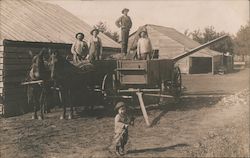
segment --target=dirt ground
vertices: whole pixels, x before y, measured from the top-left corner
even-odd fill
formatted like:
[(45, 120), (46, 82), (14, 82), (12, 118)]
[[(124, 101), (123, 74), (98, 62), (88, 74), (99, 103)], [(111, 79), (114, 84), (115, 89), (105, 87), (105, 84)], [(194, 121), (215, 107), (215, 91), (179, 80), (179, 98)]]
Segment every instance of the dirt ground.
[[(188, 97), (183, 97), (179, 103), (174, 103), (170, 98), (159, 105), (155, 104), (147, 105), (148, 112), (151, 124), (151, 127), (146, 127), (145, 122), (139, 109), (136, 112), (136, 116), (135, 125), (129, 127), (129, 141), (126, 147), (128, 153), (123, 157), (249, 157), (249, 77), (249, 69), (221, 76), (219, 75), (183, 75), (183, 83), (185, 87), (184, 95)], [(20, 116), (0, 119), (0, 158), (25, 157), (71, 158), (88, 157), (115, 157), (111, 146), (114, 124), (113, 120), (114, 114), (112, 111), (103, 110), (102, 107), (97, 107), (91, 114), (85, 111), (72, 120), (59, 120), (61, 109), (56, 108), (46, 116), (45, 120), (31, 120), (31, 113)]]

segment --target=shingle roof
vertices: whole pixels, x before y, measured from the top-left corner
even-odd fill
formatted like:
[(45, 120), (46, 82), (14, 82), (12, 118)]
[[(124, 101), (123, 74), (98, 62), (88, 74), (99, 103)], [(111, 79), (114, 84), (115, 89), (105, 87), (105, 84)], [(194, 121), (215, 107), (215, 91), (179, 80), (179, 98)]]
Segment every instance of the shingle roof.
[[(132, 48), (136, 46), (138, 38), (138, 35), (141, 30), (147, 30), (147, 32), (150, 39), (152, 37), (151, 34), (150, 30), (156, 30), (156, 31), (159, 35), (163, 35), (171, 39), (177, 43), (182, 45), (186, 48), (184, 49), (191, 49), (196, 47), (200, 45), (199, 43), (189, 38), (183, 34), (172, 28), (168, 27), (161, 26), (149, 24), (146, 24), (146, 25), (139, 27), (138, 30), (130, 35), (131, 40), (134, 40), (131, 45), (130, 47)], [(190, 56), (212, 56), (221, 55), (221, 53), (205, 48)], [(181, 52), (173, 52), (168, 55), (172, 57), (179, 55), (183, 53)], [(155, 32), (153, 36), (153, 37), (157, 38), (157, 34)], [(151, 39), (152, 43), (152, 44), (154, 48), (154, 41), (152, 41), (154, 39)]]
[[(6, 39), (11, 40), (21, 41), (42, 42), (64, 43), (68, 44), (72, 43), (75, 39), (75, 34), (78, 32), (83, 32), (85, 35), (85, 39), (87, 40), (91, 37), (90, 32), (93, 28), (69, 12), (57, 5), (43, 2), (39, 1), (25, 0), (0, 0), (0, 40)], [(104, 48), (105, 47), (119, 48), (120, 45), (104, 34), (100, 33), (99, 36), (102, 40)]]

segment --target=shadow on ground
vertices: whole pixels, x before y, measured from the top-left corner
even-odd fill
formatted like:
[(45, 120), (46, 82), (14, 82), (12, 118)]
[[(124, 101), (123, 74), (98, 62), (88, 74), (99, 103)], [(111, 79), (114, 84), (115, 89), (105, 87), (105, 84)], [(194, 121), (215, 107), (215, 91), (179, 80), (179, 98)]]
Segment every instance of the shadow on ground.
[(190, 145), (187, 144), (177, 144), (175, 145), (164, 147), (148, 148), (144, 149), (130, 150), (126, 153), (129, 154), (135, 154), (149, 152), (163, 152), (167, 150), (171, 150), (176, 148), (179, 147), (185, 147)]
[[(181, 111), (198, 110), (202, 108), (207, 107), (207, 108), (212, 107), (220, 101), (223, 97), (222, 96), (218, 96), (214, 95), (216, 96), (210, 97), (198, 96), (194, 98), (193, 97), (187, 98), (183, 98), (178, 102), (176, 102), (172, 99), (167, 99), (158, 104), (157, 103), (153, 104), (152, 105), (152, 101), (146, 102), (148, 101), (145, 101), (145, 105), (148, 112), (155, 110), (159, 110), (161, 111), (159, 115), (154, 118), (153, 119), (151, 125), (152, 126), (156, 125), (163, 116), (170, 111)], [(78, 117), (96, 117), (94, 118), (100, 119), (106, 117), (114, 117), (116, 113), (114, 110), (114, 106), (106, 105), (100, 105), (102, 106), (97, 106), (93, 109), (83, 108), (78, 109), (76, 113)], [(136, 117), (142, 116), (142, 113), (139, 105), (131, 105), (129, 111), (129, 113), (134, 113), (132, 114)]]
[[(165, 115), (170, 111), (185, 111), (194, 110), (198, 110), (205, 107), (209, 108), (212, 107), (218, 103), (223, 97), (219, 96), (218, 97), (214, 96), (216, 97), (206, 97), (188, 98), (183, 98), (178, 102), (177, 103), (173, 101), (169, 100), (153, 106), (149, 106), (147, 107), (147, 111), (156, 110), (161, 110), (160, 114), (154, 118), (153, 119), (151, 125), (151, 127), (157, 124), (161, 118)], [(135, 115), (142, 115), (140, 109), (136, 109)]]

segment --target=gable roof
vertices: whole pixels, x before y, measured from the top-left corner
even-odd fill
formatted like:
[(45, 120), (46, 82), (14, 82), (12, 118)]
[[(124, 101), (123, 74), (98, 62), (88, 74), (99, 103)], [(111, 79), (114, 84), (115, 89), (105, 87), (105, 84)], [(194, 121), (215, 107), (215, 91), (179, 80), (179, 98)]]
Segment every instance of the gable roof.
[[(63, 43), (70, 44), (74, 42), (76, 33), (81, 32), (85, 33), (85, 40), (87, 40), (91, 37), (90, 32), (92, 29), (92, 27), (69, 12), (57, 5), (43, 2), (39, 1), (25, 0), (0, 0), (0, 21), (1, 19), (0, 28), (0, 40), (9, 39), (7, 40), (21, 41), (40, 42), (44, 42)], [(102, 40), (103, 46), (105, 47), (120, 48), (120, 45), (107, 36), (100, 32), (99, 36)]]
[[(149, 24), (146, 24), (146, 25), (139, 27), (138, 30), (131, 34), (129, 38), (129, 48), (133, 48), (132, 49), (136, 47), (138, 39), (139, 39), (139, 33), (143, 30), (147, 31), (148, 35), (151, 40), (153, 48), (154, 49), (156, 49), (161, 46), (158, 45), (165, 45), (165, 47), (175, 47), (169, 43), (160, 44), (156, 42), (155, 42), (160, 36), (164, 36), (172, 41), (176, 45), (180, 45), (187, 50), (197, 47), (200, 45), (199, 43), (189, 38), (183, 34), (172, 28), (161, 26)], [(214, 56), (221, 55), (221, 53), (205, 48), (189, 56), (197, 56), (210, 57)], [(182, 51), (178, 51), (168, 52), (168, 54), (167, 56), (171, 58), (179, 55), (183, 53), (184, 49)]]

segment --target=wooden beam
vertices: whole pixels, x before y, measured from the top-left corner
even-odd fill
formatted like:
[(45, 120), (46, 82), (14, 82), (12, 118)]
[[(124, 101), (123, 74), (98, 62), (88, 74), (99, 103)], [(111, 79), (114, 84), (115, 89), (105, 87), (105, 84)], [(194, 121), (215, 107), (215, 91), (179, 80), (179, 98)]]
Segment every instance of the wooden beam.
[(118, 90), (118, 93), (122, 93), (133, 92), (159, 92), (162, 90), (160, 89), (136, 89), (132, 88), (130, 89)]
[(133, 99), (133, 97), (131, 96), (126, 96), (122, 95), (124, 96), (106, 96), (106, 98), (118, 98), (129, 99)]
[(136, 92), (136, 94), (138, 97), (140, 104), (141, 109), (143, 114), (143, 116), (147, 125), (147, 126), (151, 126), (150, 125), (147, 113), (144, 103), (142, 95), (142, 92)]
[(22, 82), (21, 85), (25, 85), (34, 84), (43, 83), (43, 80), (36, 80), (38, 81), (34, 81)]
[(228, 35), (224, 35), (220, 37), (208, 42), (197, 47), (187, 51), (173, 58), (172, 58), (174, 62), (176, 62), (181, 59), (194, 53), (210, 45), (226, 38), (228, 38)]
[(150, 96), (160, 97), (167, 98), (172, 98), (174, 97), (170, 95), (156, 94), (145, 94), (143, 95)]

